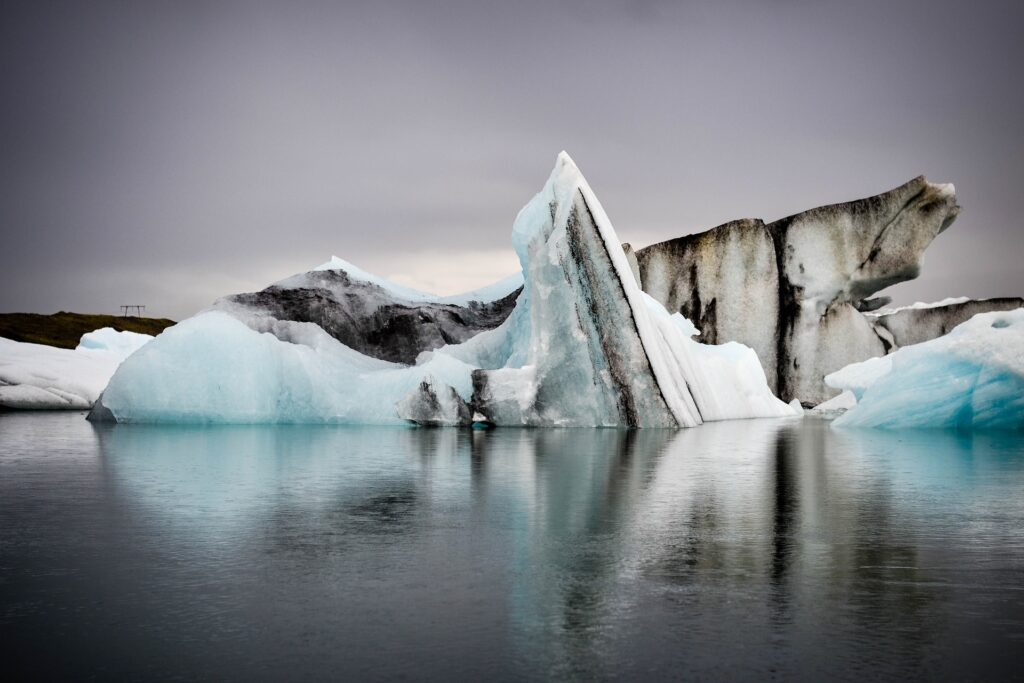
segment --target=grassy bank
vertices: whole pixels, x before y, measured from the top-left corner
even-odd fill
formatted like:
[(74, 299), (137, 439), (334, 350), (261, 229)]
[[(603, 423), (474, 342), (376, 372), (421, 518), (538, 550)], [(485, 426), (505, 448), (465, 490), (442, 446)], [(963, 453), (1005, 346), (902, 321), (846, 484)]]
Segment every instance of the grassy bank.
[(28, 342), (64, 348), (75, 348), (83, 334), (104, 327), (111, 327), (119, 331), (128, 331), (156, 335), (169, 326), (174, 325), (175, 321), (166, 319), (71, 313), (63, 311), (50, 315), (23, 313), (12, 313), (0, 314), (0, 337), (22, 342)]

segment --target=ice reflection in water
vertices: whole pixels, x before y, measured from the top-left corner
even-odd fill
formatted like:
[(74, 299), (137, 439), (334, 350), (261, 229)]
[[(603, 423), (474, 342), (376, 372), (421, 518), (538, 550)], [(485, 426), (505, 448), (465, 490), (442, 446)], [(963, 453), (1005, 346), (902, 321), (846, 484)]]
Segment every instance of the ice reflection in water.
[(1019, 436), (836, 431), (815, 420), (738, 421), (685, 430), (439, 430), (294, 427), (92, 427), (75, 415), (2, 415), (0, 419), (0, 623), (15, 655), (3, 665), (44, 675), (82, 669), (100, 676), (255, 678), (375, 678), (676, 676), (894, 678), (915, 675), (952, 678), (1016, 676), (1024, 630), (1024, 446)]

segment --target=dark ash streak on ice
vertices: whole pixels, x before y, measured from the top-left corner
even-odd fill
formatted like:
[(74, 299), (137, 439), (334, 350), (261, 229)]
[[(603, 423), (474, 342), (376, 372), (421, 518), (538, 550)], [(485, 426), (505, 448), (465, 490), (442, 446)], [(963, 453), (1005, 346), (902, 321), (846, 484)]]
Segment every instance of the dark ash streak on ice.
[(378, 285), (352, 278), (342, 269), (309, 272), (296, 277), (302, 281), (302, 286), (272, 285), (258, 292), (232, 295), (218, 301), (215, 305), (232, 313), (268, 316), (276, 320), (315, 323), (343, 344), (370, 357), (411, 365), (419, 354), (445, 345), (462, 343), (480, 332), (498, 327), (513, 310), (521, 287), (502, 298), (491, 302), (469, 302), (466, 306), (431, 302), (410, 302), (397, 297)]

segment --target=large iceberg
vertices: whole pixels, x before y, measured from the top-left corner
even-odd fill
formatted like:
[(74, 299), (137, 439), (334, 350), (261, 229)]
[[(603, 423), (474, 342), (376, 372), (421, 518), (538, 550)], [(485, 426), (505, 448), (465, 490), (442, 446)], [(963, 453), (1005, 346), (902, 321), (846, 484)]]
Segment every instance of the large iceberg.
[(509, 340), (499, 345), (510, 354), (501, 367), (474, 372), (474, 409), (493, 423), (538, 426), (694, 426), (705, 420), (789, 415), (793, 409), (772, 396), (754, 352), (737, 344), (725, 348), (705, 347), (689, 338), (696, 330), (679, 314), (672, 316), (657, 302), (640, 290), (626, 255), (601, 204), (572, 160), (563, 153), (543, 190), (520, 212), (513, 227), (513, 242), (522, 265), (526, 284), (519, 305), (506, 325), (486, 335)]
[[(836, 393), (823, 383), (823, 376), (848, 364), (890, 352), (900, 346), (943, 334), (971, 314), (986, 310), (1001, 310), (1009, 305), (1009, 299), (978, 302), (920, 314), (883, 317), (865, 315), (890, 301), (873, 294), (894, 284), (915, 278), (919, 274), (924, 251), (935, 237), (951, 225), (959, 212), (953, 185), (931, 183), (921, 176), (878, 196), (812, 209), (767, 224), (759, 219), (735, 220), (699, 234), (688, 235), (639, 249), (635, 255), (641, 287), (668, 308), (691, 319), (709, 342), (738, 341), (754, 348), (763, 363), (771, 387), (785, 400), (797, 398), (808, 406), (820, 403)], [(930, 320), (907, 334), (903, 321), (912, 317)]]
[[(231, 296), (215, 307), (166, 331), (120, 366), (93, 412), (93, 418), (132, 422), (302, 422), (462, 425), (475, 421), (501, 425), (560, 426), (693, 426), (707, 420), (793, 415), (798, 411), (773, 396), (754, 351), (741, 345), (706, 346), (691, 339), (696, 329), (678, 313), (672, 315), (639, 288), (627, 256), (597, 198), (571, 159), (563, 153), (543, 190), (518, 214), (512, 237), (524, 275), (475, 295), (443, 299), (398, 287), (337, 260), (320, 271), (296, 277), (254, 295)], [(386, 307), (402, 319), (420, 315), (426, 305), (425, 322), (438, 334), (415, 335), (401, 326), (378, 325), (377, 309)], [(344, 330), (346, 318), (362, 321), (363, 330), (354, 336)], [(376, 298), (368, 304), (354, 300), (353, 287)], [(416, 351), (415, 364), (394, 362)], [(382, 341), (387, 333), (415, 338)]]
[(369, 357), (342, 344), (314, 324), (278, 321), (269, 332), (259, 332), (223, 311), (206, 311), (167, 330), (121, 365), (93, 412), (93, 418), (111, 418), (123, 422), (328, 423), (399, 424), (394, 404), (431, 373), (460, 388), (467, 399), (471, 393), (470, 366), (446, 356), (420, 366), (406, 366)]
[(77, 348), (73, 350), (0, 338), (0, 409), (90, 409), (121, 362), (150, 340), (152, 336), (126, 331), (120, 332), (110, 328), (103, 328), (83, 335)]
[(851, 392), (857, 402), (833, 422), (835, 426), (895, 428), (1024, 429), (1024, 307), (1009, 311), (982, 313), (959, 325), (947, 335), (918, 344), (904, 347), (890, 355), (850, 365), (825, 377), (826, 383), (833, 388)]

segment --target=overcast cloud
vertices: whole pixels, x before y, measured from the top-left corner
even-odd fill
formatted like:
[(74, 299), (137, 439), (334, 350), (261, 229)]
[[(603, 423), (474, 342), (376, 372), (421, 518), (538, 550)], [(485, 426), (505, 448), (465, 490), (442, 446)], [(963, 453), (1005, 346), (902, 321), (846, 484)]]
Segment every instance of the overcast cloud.
[(0, 65), (4, 102), (0, 117), (0, 311), (116, 311), (121, 303), (145, 303), (151, 315), (187, 316), (223, 294), (252, 290), (325, 261), (333, 254), (410, 285), (447, 293), (487, 283), (516, 269), (508, 235), (517, 210), (542, 186), (558, 152), (566, 148), (586, 174), (624, 241), (644, 245), (747, 216), (772, 220), (809, 207), (883, 192), (919, 174), (956, 184), (963, 214), (929, 249), (922, 278), (891, 291), (899, 303), (962, 296), (1024, 295), (1019, 199), (1024, 185), (1023, 5), (1019, 3), (762, 1), (698, 3), (619, 2), (115, 3), (4, 3), (0, 23)]

